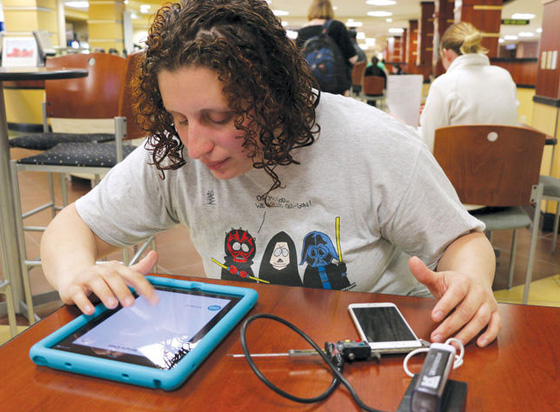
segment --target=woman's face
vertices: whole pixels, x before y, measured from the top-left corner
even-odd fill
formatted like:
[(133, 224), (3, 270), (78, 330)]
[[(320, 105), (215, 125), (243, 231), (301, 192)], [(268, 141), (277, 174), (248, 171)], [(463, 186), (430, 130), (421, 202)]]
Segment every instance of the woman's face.
[(229, 108), (226, 98), (222, 93), (223, 85), (218, 79), (217, 73), (209, 69), (201, 67), (184, 67), (173, 71), (163, 70), (158, 75), (159, 88), (166, 110), (172, 115), (175, 126), (181, 140), (187, 149), (190, 158), (201, 161), (211, 172), (216, 178), (226, 180), (242, 175), (253, 168), (253, 162), (242, 148), (244, 132), (236, 129), (234, 125), (235, 113)]

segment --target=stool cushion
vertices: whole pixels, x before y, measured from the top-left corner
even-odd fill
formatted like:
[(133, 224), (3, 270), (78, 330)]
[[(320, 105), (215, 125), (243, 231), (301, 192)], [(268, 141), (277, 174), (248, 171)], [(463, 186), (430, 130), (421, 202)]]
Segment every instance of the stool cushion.
[(111, 133), (85, 133), (81, 134), (77, 133), (37, 133), (17, 137), (10, 139), (8, 144), (12, 147), (22, 148), (32, 150), (47, 150), (55, 146), (60, 143), (99, 143), (113, 141), (115, 140), (115, 135)]
[(523, 207), (515, 206), (517, 207), (499, 208), (493, 208), (497, 210), (492, 212), (492, 208), (485, 209), (481, 209), (481, 212), (473, 211), (470, 213), (475, 217), (485, 223), (487, 231), (508, 230), (516, 228), (526, 228), (530, 227), (532, 220), (525, 211)]
[[(28, 164), (62, 166), (104, 167), (112, 167), (117, 163), (115, 143), (61, 143), (51, 149), (47, 150), (42, 153), (17, 160), (19, 163)], [(123, 157), (125, 157), (133, 151), (137, 147), (129, 144), (123, 144)]]

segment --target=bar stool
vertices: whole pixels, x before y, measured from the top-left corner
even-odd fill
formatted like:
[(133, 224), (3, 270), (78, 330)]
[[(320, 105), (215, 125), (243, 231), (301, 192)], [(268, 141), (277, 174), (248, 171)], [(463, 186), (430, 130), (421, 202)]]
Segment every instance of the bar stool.
[[(145, 137), (146, 133), (138, 127), (131, 112), (130, 90), (131, 80), (135, 74), (143, 54), (136, 53), (123, 60), (124, 65), (112, 68), (106, 75), (123, 79), (118, 83), (119, 89), (118, 99), (114, 102), (113, 93), (103, 95), (103, 82), (95, 89), (90, 89), (98, 94), (96, 101), (90, 102), (94, 106), (105, 106), (111, 108), (106, 114), (111, 114), (114, 108), (115, 142), (97, 143), (61, 143), (39, 154), (10, 162), (14, 203), (17, 211), (21, 211), (21, 205), (18, 180), (18, 171), (29, 171), (67, 174), (72, 173), (84, 173), (94, 176), (94, 183), (99, 182), (100, 176), (108, 172), (111, 168), (134, 150), (136, 146), (129, 144), (123, 144), (124, 141)], [(30, 227), (22, 225), (24, 219), (44, 208), (26, 213), (23, 213), (16, 223), (19, 245), (24, 254), (24, 258), (21, 263), (24, 287), (29, 288), (29, 269), (41, 264), (40, 259), (27, 259), (24, 232), (28, 230), (43, 231), (44, 227)], [(125, 264), (132, 264), (149, 245), (155, 248), (153, 237), (146, 241), (131, 261), (128, 254), (128, 249), (123, 249), (123, 260)], [(34, 318), (32, 300), (30, 299), (28, 310), (28, 315)], [(63, 179), (63, 194), (65, 206), (68, 202), (65, 183)], [(71, 107), (73, 102), (64, 101), (65, 105)], [(74, 101), (73, 105), (79, 105), (80, 101)], [(28, 319), (31, 324), (36, 319)], [(80, 100), (79, 93), (74, 96)], [(109, 55), (101, 54), (102, 58)], [(51, 106), (55, 105), (53, 100)]]

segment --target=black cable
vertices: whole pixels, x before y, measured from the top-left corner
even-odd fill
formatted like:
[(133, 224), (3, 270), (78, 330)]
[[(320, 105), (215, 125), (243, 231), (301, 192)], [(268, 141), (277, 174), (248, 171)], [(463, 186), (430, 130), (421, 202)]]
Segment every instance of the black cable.
[[(256, 314), (246, 319), (243, 324), (241, 330), (241, 345), (247, 361), (252, 370), (262, 382), (275, 392), (286, 398), (299, 403), (313, 403), (321, 401), (330, 396), (341, 382), (347, 388), (355, 402), (363, 409), (369, 412), (383, 412), (366, 405), (359, 397), (350, 383), (346, 380), (337, 366), (333, 364), (328, 355), (306, 334), (296, 326), (288, 321), (275, 315), (269, 314)], [(258, 318), (263, 318), (273, 320), (283, 324), (297, 333), (313, 347), (329, 367), (333, 373), (333, 380), (328, 389), (321, 394), (313, 398), (301, 398), (286, 392), (268, 380), (258, 368), (254, 362), (249, 351), (246, 340), (246, 331), (249, 324)]]
[(333, 393), (340, 383), (340, 381), (335, 375), (328, 389), (316, 397), (310, 398), (304, 398), (293, 395), (283, 390), (274, 384), (269, 380), (264, 375), (258, 368), (252, 358), (246, 343), (246, 330), (249, 324), (255, 320), (261, 318), (266, 318), (280, 322), (292, 329), (306, 340), (317, 351), (321, 354), (323, 353), (322, 349), (302, 331), (298, 327), (283, 319), (277, 316), (268, 314), (257, 314), (246, 319), (241, 328), (241, 345), (246, 359), (254, 373), (256, 374), (259, 379), (275, 392), (286, 398), (299, 403), (313, 403), (321, 401), (325, 399)]

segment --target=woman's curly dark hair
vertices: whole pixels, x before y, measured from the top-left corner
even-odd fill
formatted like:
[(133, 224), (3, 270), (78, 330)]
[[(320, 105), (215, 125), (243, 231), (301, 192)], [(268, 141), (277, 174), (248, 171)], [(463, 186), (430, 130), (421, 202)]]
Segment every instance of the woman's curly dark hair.
[(297, 164), (292, 155), (292, 149), (312, 144), (319, 130), (315, 116), (315, 109), (319, 101), (319, 93), (313, 89), (316, 85), (307, 63), (264, 0), (186, 0), (181, 4), (177, 3), (165, 6), (158, 11), (149, 32), (146, 52), (135, 92), (136, 109), (140, 125), (151, 134), (149, 142), (151, 146), (153, 163), (161, 171), (178, 168), (184, 165), (183, 146), (177, 136), (171, 115), (166, 112), (158, 86), (157, 75), (163, 70), (173, 71), (186, 66), (206, 67), (215, 71), (223, 85), (223, 92), (232, 111), (236, 113), (235, 128), (244, 131), (244, 149), (253, 161), (253, 167), (264, 169), (273, 181), (272, 187), (262, 196), (266, 201), (270, 192), (282, 185), (274, 168), (279, 165)]

